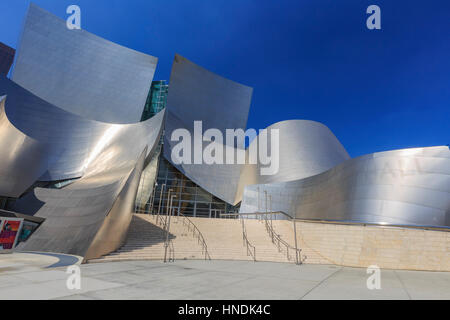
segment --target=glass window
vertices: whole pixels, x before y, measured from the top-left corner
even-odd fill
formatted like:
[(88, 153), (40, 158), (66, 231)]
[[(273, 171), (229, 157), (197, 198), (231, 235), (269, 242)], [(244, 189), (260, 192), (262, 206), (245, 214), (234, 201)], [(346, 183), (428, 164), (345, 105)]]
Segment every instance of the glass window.
[[(173, 202), (173, 208), (179, 208), (181, 213), (188, 216), (209, 217), (212, 211), (211, 217), (215, 217), (220, 218), (220, 213), (239, 212), (239, 206), (233, 206), (214, 196), (194, 183), (186, 177), (174, 167), (162, 156), (163, 152), (161, 152), (159, 160), (157, 185), (154, 196), (150, 200), (154, 203), (150, 203), (145, 207), (146, 213), (154, 212), (158, 212), (159, 203), (161, 202), (161, 207), (160, 212), (164, 215), (167, 211), (168, 193), (169, 189), (173, 189), (171, 194), (177, 195)], [(161, 200), (160, 200), (162, 185), (165, 184)]]

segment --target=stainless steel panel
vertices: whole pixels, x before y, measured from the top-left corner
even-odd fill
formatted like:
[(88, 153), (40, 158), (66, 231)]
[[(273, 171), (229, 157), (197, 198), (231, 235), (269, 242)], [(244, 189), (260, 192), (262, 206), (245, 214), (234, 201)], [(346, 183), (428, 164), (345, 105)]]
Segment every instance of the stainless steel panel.
[[(264, 166), (259, 163), (255, 165), (246, 164), (242, 169), (239, 187), (236, 194), (236, 203), (242, 200), (242, 194), (246, 185), (263, 184), (296, 180), (319, 174), (351, 158), (345, 149), (329, 128), (318, 122), (306, 120), (288, 120), (273, 124), (267, 128), (268, 132), (268, 143), (269, 154), (272, 154), (273, 147), (271, 145), (271, 130), (278, 130), (279, 134), (279, 148), (278, 152), (279, 164), (278, 173), (271, 175), (261, 175), (261, 170)], [(251, 144), (261, 143), (261, 139), (259, 135)]]
[(29, 137), (15, 127), (9, 120), (5, 111), (5, 104), (8, 97), (0, 95), (0, 148), (1, 152), (0, 167), (0, 196), (17, 198), (23, 193), (46, 171), (47, 165), (46, 155), (49, 150), (48, 145)]
[[(330, 130), (325, 126), (314, 121), (294, 120), (280, 122), (270, 126), (267, 130), (276, 129), (280, 131), (279, 156), (280, 161), (278, 174), (269, 176), (260, 175), (260, 165), (226, 164), (175, 164), (171, 157), (172, 150), (177, 143), (170, 140), (173, 131), (180, 128), (187, 129), (194, 138), (194, 121), (202, 120), (203, 131), (212, 128), (220, 129), (225, 139), (225, 129), (245, 129), (251, 100), (252, 89), (223, 78), (210, 72), (180, 56), (176, 55), (172, 70), (167, 105), (167, 114), (165, 134), (164, 156), (180, 171), (197, 184), (217, 197), (231, 204), (237, 204), (242, 198), (243, 188), (247, 185), (251, 184), (286, 181), (302, 178), (323, 172), (348, 159), (349, 155)], [(241, 148), (245, 146), (226, 145), (225, 141), (218, 147), (233, 148)], [(204, 149), (210, 142), (203, 142)], [(253, 143), (260, 140), (259, 136)], [(194, 163), (193, 153), (191, 163)]]
[(101, 227), (96, 234), (85, 255), (85, 260), (96, 258), (111, 252), (119, 248), (124, 244), (128, 230), (134, 211), (134, 202), (136, 198), (138, 188), (147, 150), (144, 150), (136, 165), (131, 173), (128, 177), (126, 183), (116, 198), (115, 202), (104, 221)]
[(37, 203), (35, 215), (46, 220), (26, 243), (21, 244), (21, 249), (68, 253), (92, 257), (107, 253), (118, 248), (125, 237), (133, 210), (133, 206), (143, 165), (152, 155), (160, 139), (165, 111), (144, 122), (130, 123), (139, 121), (154, 73), (156, 58), (121, 47), (83, 31), (70, 31), (65, 28), (65, 22), (31, 4), (24, 27), (14, 77), (22, 86), (4, 77), (0, 77), (0, 145), (4, 153), (0, 167), (0, 196), (18, 197), (39, 179), (51, 181), (82, 177), (71, 184), (61, 189), (50, 189), (36, 188), (17, 202), (32, 200)]
[(110, 125), (109, 131), (105, 133), (82, 178), (62, 189), (48, 189), (36, 188), (34, 192), (36, 198), (44, 203), (35, 216), (47, 219), (27, 242), (21, 245), (20, 250), (58, 252), (76, 254), (84, 257), (93, 258), (117, 249), (121, 244), (126, 234), (133, 211), (133, 206), (143, 165), (146, 158), (151, 157), (159, 140), (163, 124), (164, 110), (154, 117), (144, 122), (128, 125)]
[[(7, 94), (5, 106), (6, 114), (11, 124), (29, 138), (37, 141), (45, 146), (45, 156), (46, 168), (33, 182), (37, 180), (50, 181), (74, 178), (84, 176), (87, 168), (105, 145), (109, 144), (111, 139), (133, 128), (133, 130), (142, 132), (141, 140), (152, 141), (153, 137), (145, 135), (145, 124), (163, 121), (163, 113), (156, 115), (154, 119), (138, 124), (121, 125), (117, 124), (109, 124), (86, 119), (63, 110), (40, 99), (8, 79), (0, 77), (0, 95)], [(0, 134), (0, 140), (6, 140)], [(35, 161), (42, 159), (36, 156)], [(25, 191), (19, 189), (19, 193)]]
[(241, 213), (252, 213), (258, 211), (265, 211), (265, 191), (272, 197), (272, 211), (283, 211), (300, 219), (311, 219), (349, 221), (366, 223), (450, 227), (450, 151), (448, 147), (423, 148), (407, 149), (376, 153), (349, 160), (321, 174), (295, 181), (246, 186), (241, 209)]
[(70, 112), (86, 118), (111, 123), (134, 123), (140, 120), (154, 74), (157, 62), (157, 58), (121, 46), (96, 36), (84, 30), (69, 30), (66, 26), (66, 22), (33, 4), (30, 4), (24, 25), (13, 74), (13, 80), (36, 95), (50, 103)]
[(203, 125), (203, 131), (212, 128), (219, 129), (225, 137), (225, 130), (239, 128), (245, 129), (252, 95), (252, 88), (237, 83), (219, 76), (193, 63), (180, 55), (176, 55), (174, 61), (171, 74), (169, 91), (167, 101), (167, 119), (165, 123), (164, 157), (169, 161), (180, 171), (197, 184), (221, 199), (229, 203), (234, 203), (236, 191), (239, 182), (241, 165), (210, 165), (186, 164), (176, 165), (171, 158), (171, 150), (177, 144), (170, 140), (173, 131), (180, 128), (187, 129), (194, 138), (194, 121), (201, 120)]

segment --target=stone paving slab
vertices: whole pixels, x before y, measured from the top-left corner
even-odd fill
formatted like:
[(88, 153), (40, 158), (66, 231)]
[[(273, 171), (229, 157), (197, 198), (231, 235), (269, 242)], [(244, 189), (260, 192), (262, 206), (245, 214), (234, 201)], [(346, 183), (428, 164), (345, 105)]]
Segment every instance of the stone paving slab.
[[(13, 262), (2, 259), (0, 263), (0, 299), (186, 299), (215, 299), (219, 300), (262, 299), (286, 299), (290, 300), (307, 299), (450, 299), (450, 273), (446, 272), (403, 271), (397, 270), (381, 270), (381, 290), (367, 290), (366, 282), (369, 275), (364, 268), (352, 268), (328, 265), (301, 265), (265, 262), (237, 261), (222, 261), (184, 260), (165, 264), (158, 261), (133, 261), (87, 264), (81, 265), (81, 290), (69, 290), (66, 285), (67, 278), (66, 267), (53, 268), (49, 269), (32, 259), (17, 259)], [(2, 262), (5, 269), (13, 266), (14, 272), (2, 271)]]

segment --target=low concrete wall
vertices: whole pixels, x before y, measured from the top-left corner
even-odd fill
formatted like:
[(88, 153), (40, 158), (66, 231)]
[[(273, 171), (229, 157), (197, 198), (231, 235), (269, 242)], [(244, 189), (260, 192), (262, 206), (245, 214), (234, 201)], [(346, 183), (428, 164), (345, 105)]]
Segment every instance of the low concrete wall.
[[(450, 271), (450, 232), (407, 228), (375, 226), (349, 225), (309, 222), (297, 222), (297, 231), (298, 245), (308, 257), (304, 263), (328, 263), (345, 266), (362, 267), (373, 265), (389, 269)], [(285, 235), (287, 239), (292, 237)]]

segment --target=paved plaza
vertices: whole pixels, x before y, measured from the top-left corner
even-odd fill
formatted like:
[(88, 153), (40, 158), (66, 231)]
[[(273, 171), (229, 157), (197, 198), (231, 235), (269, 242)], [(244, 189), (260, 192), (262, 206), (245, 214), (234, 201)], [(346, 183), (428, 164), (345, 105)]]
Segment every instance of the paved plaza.
[(450, 272), (434, 272), (387, 270), (381, 270), (381, 290), (367, 290), (366, 280), (369, 276), (365, 269), (325, 265), (304, 265), (298, 266), (293, 264), (238, 261), (217, 261), (183, 260), (167, 263), (156, 261), (131, 261), (87, 264), (81, 265), (81, 290), (69, 290), (66, 285), (69, 276), (66, 272), (68, 266), (79, 261), (68, 256), (51, 256), (44, 254), (16, 253), (0, 255), (0, 299), (188, 299), (216, 299), (220, 300), (237, 299), (421, 299), (450, 299)]

